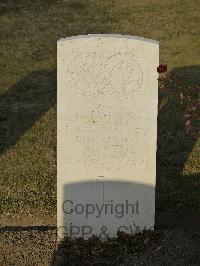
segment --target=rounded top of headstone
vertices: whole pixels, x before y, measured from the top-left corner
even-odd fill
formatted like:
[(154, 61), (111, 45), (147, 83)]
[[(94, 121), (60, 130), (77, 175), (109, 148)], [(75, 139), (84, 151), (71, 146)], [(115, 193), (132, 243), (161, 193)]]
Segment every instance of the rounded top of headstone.
[(87, 35), (80, 35), (67, 37), (59, 39), (57, 42), (61, 42), (69, 40), (79, 39), (94, 38), (120, 38), (124, 39), (137, 40), (145, 42), (149, 42), (150, 43), (159, 45), (159, 41), (154, 40), (142, 37), (130, 35), (114, 34), (89, 34)]

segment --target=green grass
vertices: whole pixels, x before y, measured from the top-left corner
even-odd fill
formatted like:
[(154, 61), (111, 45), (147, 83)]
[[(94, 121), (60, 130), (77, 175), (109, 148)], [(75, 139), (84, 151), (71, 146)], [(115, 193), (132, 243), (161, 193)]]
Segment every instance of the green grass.
[[(16, 213), (20, 211), (41, 212), (56, 212), (56, 71), (56, 41), (63, 37), (74, 35), (93, 33), (114, 33), (129, 34), (154, 39), (160, 41), (160, 62), (167, 64), (170, 71), (174, 71), (182, 79), (185, 84), (200, 83), (199, 52), (200, 42), (198, 0), (165, 0), (161, 1), (155, 0), (143, 1), (122, 0), (118, 1), (110, 0), (103, 1), (87, 0), (78, 1), (62, 0), (27, 1), (19, 0), (0, 0), (0, 71), (1, 75), (0, 84), (0, 120), (1, 124), (0, 133), (0, 195), (2, 213)], [(168, 209), (197, 213), (200, 202), (200, 197), (198, 191), (199, 185), (200, 161), (199, 144), (185, 135), (181, 118), (181, 112), (175, 103), (171, 103), (159, 114), (158, 151), (157, 163), (158, 165), (157, 208), (162, 211)]]

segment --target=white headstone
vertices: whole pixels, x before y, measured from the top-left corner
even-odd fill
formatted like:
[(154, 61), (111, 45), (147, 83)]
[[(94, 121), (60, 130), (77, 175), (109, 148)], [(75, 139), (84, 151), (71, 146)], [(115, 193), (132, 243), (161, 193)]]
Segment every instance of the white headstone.
[(133, 233), (137, 230), (154, 229), (155, 199), (156, 165), (157, 120), (158, 76), (156, 69), (159, 64), (159, 46), (158, 42), (134, 36), (112, 35), (100, 35), (79, 36), (62, 39), (57, 42), (57, 82), (58, 87), (57, 102), (57, 187), (57, 216), (58, 238), (66, 236), (88, 238), (94, 234), (102, 238), (107, 236), (115, 237), (118, 230), (127, 233)]

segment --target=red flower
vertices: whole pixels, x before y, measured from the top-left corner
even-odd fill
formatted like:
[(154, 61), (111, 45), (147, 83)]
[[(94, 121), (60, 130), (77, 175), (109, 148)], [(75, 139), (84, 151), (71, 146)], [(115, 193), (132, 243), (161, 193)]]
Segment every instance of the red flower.
[(157, 72), (160, 73), (168, 72), (167, 71), (167, 65), (165, 64), (160, 64), (157, 68)]

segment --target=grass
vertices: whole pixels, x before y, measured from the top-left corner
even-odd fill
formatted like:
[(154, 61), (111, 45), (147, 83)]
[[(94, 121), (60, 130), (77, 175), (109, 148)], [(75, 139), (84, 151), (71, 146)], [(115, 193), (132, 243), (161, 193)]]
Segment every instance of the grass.
[[(154, 39), (160, 41), (160, 62), (167, 64), (170, 71), (174, 71), (186, 84), (200, 83), (199, 50), (200, 43), (199, 34), (199, 23), (198, 0), (180, 0), (160, 1), (156, 0), (144, 1), (121, 0), (117, 1), (111, 0), (103, 1), (85, 0), (80, 1), (60, 0), (28, 1), (18, 0), (1, 0), (0, 5), (1, 26), (0, 31), (0, 71), (1, 75), (0, 86), (0, 186), (0, 210), (2, 214), (11, 213), (17, 213), (21, 211), (56, 213), (56, 41), (63, 37), (74, 35), (93, 33), (114, 33), (129, 34)], [(199, 141), (196, 142), (185, 134), (178, 104), (171, 102), (159, 115), (158, 122), (159, 130), (158, 134), (157, 179), (157, 210), (162, 212), (168, 209), (176, 211), (198, 213), (200, 204), (199, 185), (200, 162)]]

